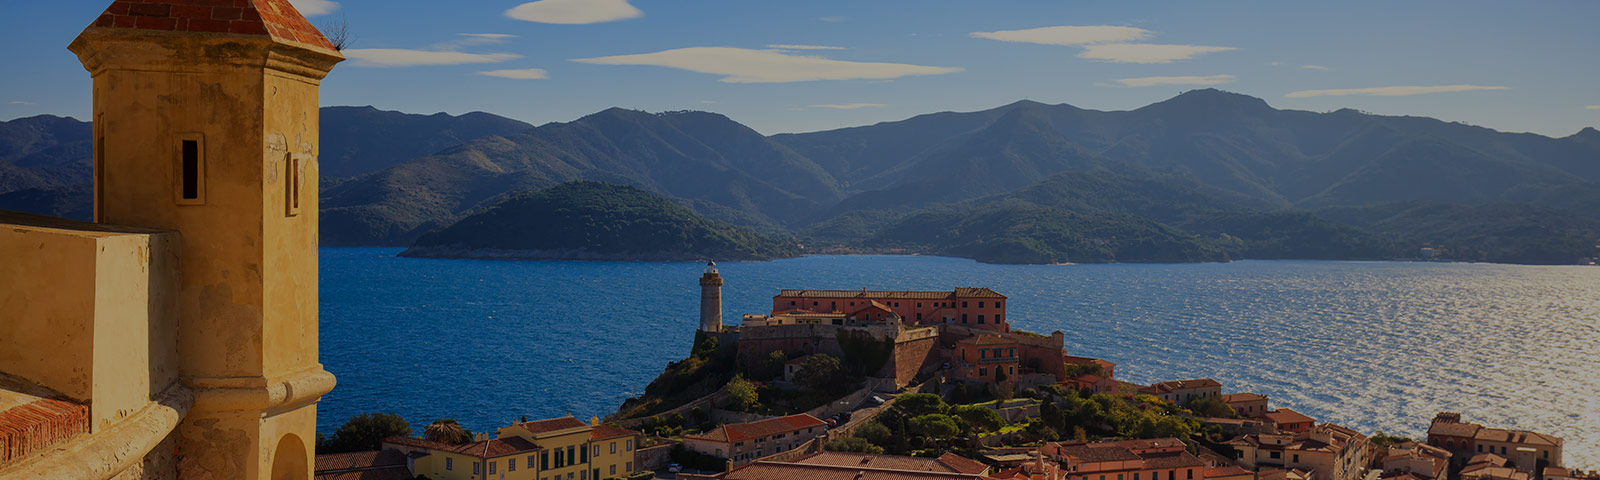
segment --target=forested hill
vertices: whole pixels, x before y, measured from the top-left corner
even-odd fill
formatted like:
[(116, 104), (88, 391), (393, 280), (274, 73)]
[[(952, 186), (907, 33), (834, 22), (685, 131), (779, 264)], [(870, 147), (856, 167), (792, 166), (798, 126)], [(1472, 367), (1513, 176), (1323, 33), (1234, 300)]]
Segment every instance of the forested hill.
[(761, 260), (799, 255), (799, 250), (792, 244), (764, 237), (748, 229), (706, 219), (671, 201), (635, 187), (578, 180), (536, 192), (511, 196), (446, 228), (423, 236), (401, 255), (424, 257), (674, 261), (689, 260)]

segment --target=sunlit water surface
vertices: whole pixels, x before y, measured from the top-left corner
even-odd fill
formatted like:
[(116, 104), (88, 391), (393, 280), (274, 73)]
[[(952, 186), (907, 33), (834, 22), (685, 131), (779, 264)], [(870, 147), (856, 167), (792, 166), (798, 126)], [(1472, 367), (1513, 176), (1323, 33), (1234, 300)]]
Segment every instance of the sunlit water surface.
[[(1064, 331), (1069, 352), (1113, 360), (1119, 379), (1140, 383), (1207, 376), (1223, 382), (1226, 392), (1253, 391), (1321, 420), (1365, 430), (1421, 436), (1436, 411), (1459, 411), (1470, 421), (1564, 436), (1568, 466), (1600, 467), (1600, 268), (1381, 262), (1251, 261), (1218, 264), (1009, 266), (938, 257), (821, 256), (768, 262), (723, 264), (725, 316), (731, 324), (744, 312), (766, 313), (778, 288), (949, 289), (956, 286), (987, 286), (1008, 295), (1012, 327), (1039, 332)], [(392, 410), (417, 424), (452, 416), (478, 432), (502, 426), (519, 416), (604, 415), (648, 384), (666, 363), (686, 355), (697, 323), (700, 264), (686, 263), (485, 261), (398, 258), (390, 248), (322, 248), (321, 360), (340, 383), (319, 405), (321, 431), (329, 432), (354, 413)]]

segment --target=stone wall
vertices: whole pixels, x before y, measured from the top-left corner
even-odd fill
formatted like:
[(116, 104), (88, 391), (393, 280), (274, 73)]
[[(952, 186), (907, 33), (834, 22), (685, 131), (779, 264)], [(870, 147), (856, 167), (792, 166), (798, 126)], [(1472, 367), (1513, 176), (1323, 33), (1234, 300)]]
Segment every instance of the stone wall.
[(916, 381), (921, 374), (933, 371), (942, 365), (943, 361), (936, 352), (939, 341), (938, 336), (926, 336), (921, 338), (896, 343), (891, 363), (894, 382), (896, 387), (906, 386)]

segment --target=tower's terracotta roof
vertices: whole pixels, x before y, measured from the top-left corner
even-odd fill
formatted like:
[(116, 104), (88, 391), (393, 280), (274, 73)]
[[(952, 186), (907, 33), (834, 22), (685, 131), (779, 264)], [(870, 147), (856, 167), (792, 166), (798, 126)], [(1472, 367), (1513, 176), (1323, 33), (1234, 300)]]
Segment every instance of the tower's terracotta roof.
[(277, 40), (302, 44), (333, 50), (333, 45), (286, 0), (115, 0), (94, 23), (91, 27), (163, 31), (214, 33), (269, 36)]

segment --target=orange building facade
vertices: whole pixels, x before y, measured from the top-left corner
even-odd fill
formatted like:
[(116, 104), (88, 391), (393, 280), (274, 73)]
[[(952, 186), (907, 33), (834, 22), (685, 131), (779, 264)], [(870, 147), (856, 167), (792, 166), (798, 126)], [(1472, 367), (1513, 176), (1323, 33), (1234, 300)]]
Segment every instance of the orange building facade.
[(772, 314), (801, 310), (820, 313), (854, 313), (876, 302), (904, 319), (907, 325), (926, 325), (943, 324), (1003, 332), (1009, 331), (1005, 309), (1006, 297), (988, 288), (962, 288), (946, 291), (894, 291), (785, 289), (773, 297)]

